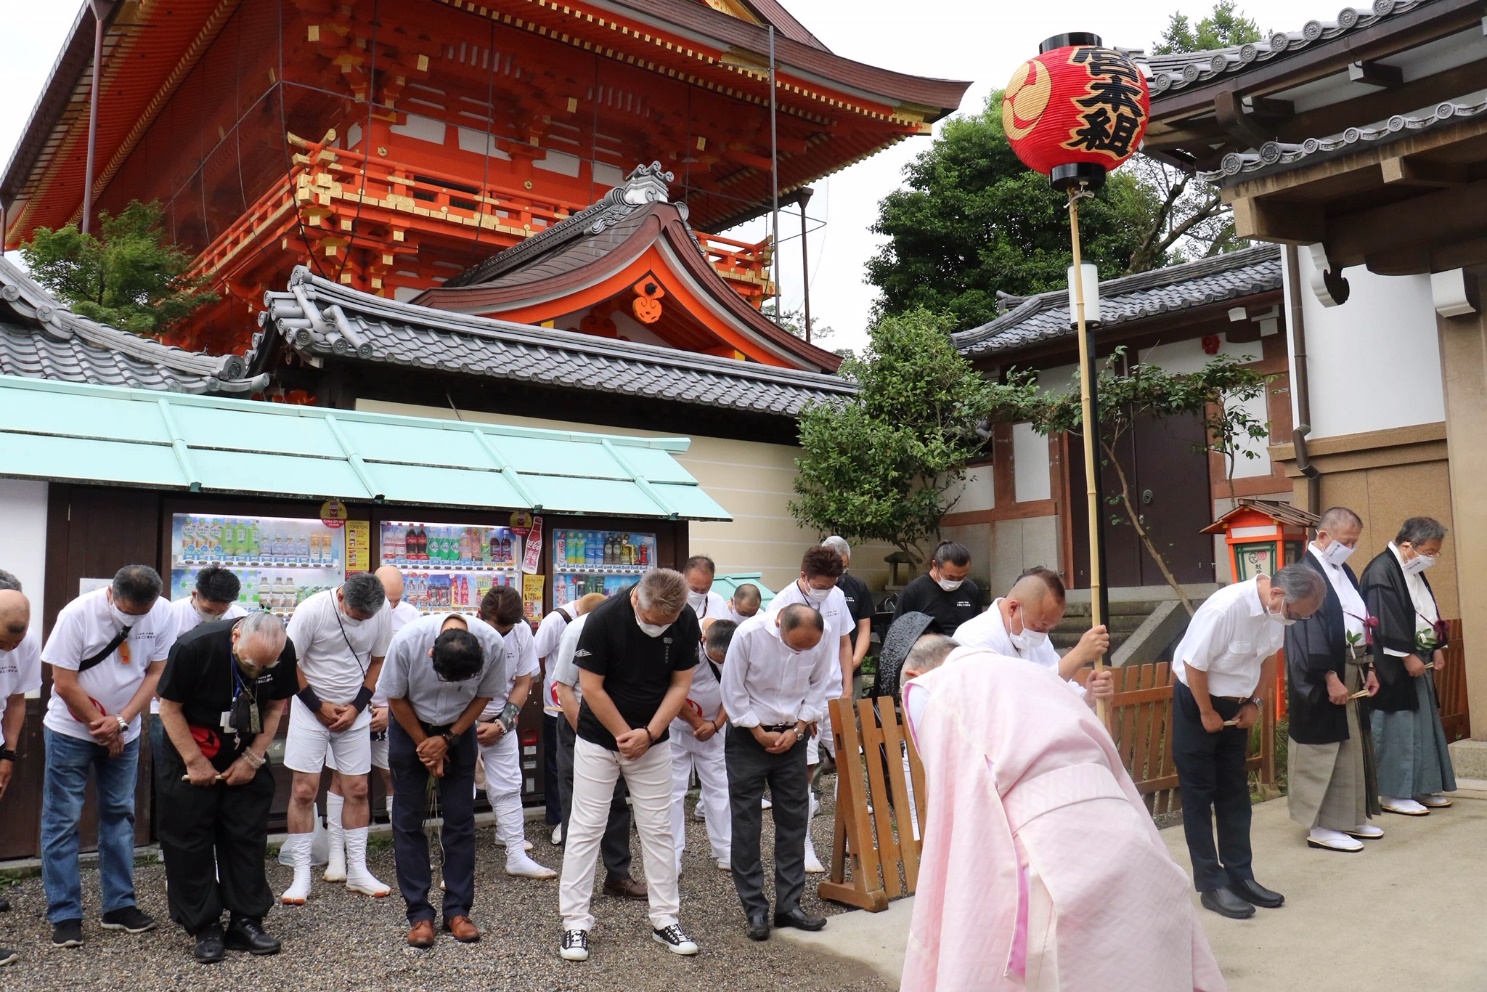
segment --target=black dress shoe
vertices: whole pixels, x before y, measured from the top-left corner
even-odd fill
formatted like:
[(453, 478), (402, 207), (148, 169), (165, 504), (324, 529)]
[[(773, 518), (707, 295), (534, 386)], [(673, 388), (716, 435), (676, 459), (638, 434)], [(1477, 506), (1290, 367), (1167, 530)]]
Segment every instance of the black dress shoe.
[(6, 912), (10, 911), (11, 907), (6, 897), (0, 896), (0, 912)]
[(244, 917), (234, 919), (225, 935), (225, 946), (229, 950), (246, 952), (258, 956), (277, 954), (281, 948), (281, 940), (265, 933), (257, 919)]
[(1221, 888), (1201, 893), (1200, 903), (1203, 907), (1224, 916), (1235, 919), (1247, 919), (1255, 915), (1255, 907), (1228, 889)]
[(196, 935), (197, 942), (193, 951), (193, 956), (199, 963), (206, 964), (221, 962), (225, 956), (225, 950), (223, 934), (221, 927), (216, 925), (212, 925)]
[(820, 931), (826, 926), (827, 920), (823, 917), (814, 917), (806, 915), (801, 909), (797, 908), (788, 912), (774, 914), (774, 926), (778, 928), (789, 927), (811, 932)]
[(765, 915), (753, 915), (748, 918), (748, 938), (755, 941), (763, 941), (768, 939), (770, 935), (770, 927)]
[(1277, 908), (1284, 904), (1284, 896), (1260, 885), (1252, 879), (1232, 883), (1229, 888), (1235, 894), (1246, 901), (1262, 908)]

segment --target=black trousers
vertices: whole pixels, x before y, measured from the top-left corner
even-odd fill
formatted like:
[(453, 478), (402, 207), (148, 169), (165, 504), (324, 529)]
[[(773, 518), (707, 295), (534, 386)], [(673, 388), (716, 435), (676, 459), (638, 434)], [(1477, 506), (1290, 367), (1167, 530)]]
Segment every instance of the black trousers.
[(170, 918), (194, 936), (213, 925), (220, 925), (224, 908), (235, 918), (243, 917), (261, 920), (274, 902), (265, 871), (267, 823), (276, 785), (266, 763), (247, 784), (232, 787), (220, 782), (210, 787), (198, 787), (182, 780), (186, 767), (168, 736), (156, 756), (156, 801), (163, 814), (155, 821), (167, 875)]
[(769, 914), (769, 901), (765, 894), (761, 854), (762, 796), (766, 783), (771, 791), (775, 836), (775, 912), (782, 913), (798, 910), (805, 883), (804, 848), (809, 821), (809, 790), (806, 759), (807, 741), (801, 740), (785, 754), (768, 754), (748, 729), (728, 727), (725, 740), (725, 758), (729, 784), (732, 838), (730, 852), (733, 881), (747, 917)]
[[(1197, 701), (1185, 683), (1174, 682), (1173, 731), (1173, 754), (1179, 782), (1185, 836), (1193, 867), (1195, 888), (1200, 892), (1216, 890), (1234, 882), (1253, 879), (1250, 831), (1252, 811), (1245, 763), (1250, 731), (1228, 726), (1216, 733), (1208, 733), (1203, 727)], [(1211, 695), (1211, 706), (1225, 720), (1232, 719), (1240, 709), (1240, 701)], [(1218, 845), (1215, 849), (1215, 820)]]
[[(388, 720), (389, 764), (394, 793), (392, 824), (397, 881), (406, 905), (409, 924), (436, 918), (429, 897), (431, 882), (428, 841), (423, 825), (428, 813), (428, 770), (419, 759), (413, 741), (395, 719)], [(442, 834), (444, 895), (443, 917), (469, 916), (474, 896), (475, 836), (473, 793), (478, 749), (474, 730), (465, 732), (446, 759), (444, 775), (438, 782), (439, 811), (443, 818)]]
[[(630, 843), (632, 816), (627, 800), (628, 790), (624, 779), (621, 775), (616, 784), (605, 829), (601, 839), (600, 853), (608, 878), (620, 879), (630, 877), (632, 857)], [(560, 813), (565, 839), (567, 834), (572, 802), (576, 734), (565, 717), (560, 717), (557, 737)]]
[(544, 768), (543, 785), (546, 824), (551, 827), (561, 824), (564, 820), (559, 789), (559, 772), (557, 760), (558, 750), (558, 723), (567, 721), (563, 717), (544, 714), (542, 726), (542, 748)]

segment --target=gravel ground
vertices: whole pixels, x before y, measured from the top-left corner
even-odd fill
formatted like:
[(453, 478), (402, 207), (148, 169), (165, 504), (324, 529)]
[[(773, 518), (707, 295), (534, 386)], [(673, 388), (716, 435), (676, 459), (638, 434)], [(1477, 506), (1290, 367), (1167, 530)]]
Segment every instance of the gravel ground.
[[(198, 966), (190, 956), (191, 940), (168, 919), (163, 866), (153, 863), (134, 871), (140, 907), (161, 921), (157, 932), (136, 936), (100, 929), (97, 869), (84, 869), (85, 945), (77, 950), (52, 949), (40, 879), (27, 879), (6, 892), (14, 910), (0, 917), (0, 944), (20, 951), (21, 961), (0, 970), (0, 987), (9, 992), (113, 989), (140, 992), (189, 989), (246, 992), (277, 987), (304, 992), (390, 988), (415, 992), (464, 992), (476, 986), (504, 990), (625, 990), (724, 989), (735, 992), (809, 988), (834, 992), (876, 992), (890, 988), (857, 961), (811, 951), (788, 941), (749, 942), (731, 877), (712, 866), (703, 823), (692, 818), (690, 799), (680, 921), (702, 950), (696, 958), (674, 957), (650, 939), (645, 904), (603, 896), (595, 890), (596, 923), (588, 963), (570, 963), (558, 958), (557, 881), (521, 880), (504, 875), (504, 856), (489, 828), (478, 831), (476, 904), (471, 915), (484, 934), (481, 943), (462, 946), (443, 933), (435, 949), (419, 951), (406, 947), (404, 906), (396, 892), (391, 846), (370, 855), (372, 871), (395, 889), (387, 899), (373, 900), (317, 880), (308, 907), (273, 907), (264, 927), (285, 942), (278, 956), (256, 959), (239, 953), (212, 967)], [(826, 778), (822, 813), (811, 823), (814, 841), (824, 860), (830, 850), (833, 780)], [(559, 869), (562, 852), (548, 844), (548, 831), (539, 820), (527, 823), (535, 859)], [(832, 917), (846, 908), (817, 900), (813, 882), (824, 876), (808, 876), (804, 909)], [(271, 860), (267, 877), (276, 894), (289, 885), (291, 871)], [(772, 878), (772, 826), (766, 812), (764, 836), (766, 878)], [(635, 875), (643, 877), (639, 844), (632, 839)]]

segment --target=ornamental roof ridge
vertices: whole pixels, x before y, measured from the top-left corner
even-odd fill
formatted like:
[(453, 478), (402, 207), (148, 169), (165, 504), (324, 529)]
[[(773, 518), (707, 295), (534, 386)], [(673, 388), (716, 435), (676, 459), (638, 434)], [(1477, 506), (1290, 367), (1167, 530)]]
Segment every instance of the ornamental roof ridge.
[[(1237, 251), (1102, 282), (1099, 287), (1104, 327), (1209, 304), (1281, 287), (1281, 250), (1279, 245), (1264, 243)], [(952, 334), (952, 342), (961, 354), (973, 358), (1014, 350), (1069, 335), (1068, 290), (1061, 289), (1026, 297), (1011, 297), (1006, 300), (1014, 308), (984, 325)]]
[(1477, 94), (1476, 102), (1443, 101), (1413, 114), (1396, 114), (1370, 125), (1354, 126), (1328, 136), (1307, 139), (1300, 143), (1268, 141), (1255, 150), (1225, 153), (1217, 170), (1197, 174), (1205, 181), (1219, 183), (1241, 175), (1293, 165), (1308, 159), (1320, 159), (1354, 150), (1357, 145), (1384, 144), (1411, 134), (1487, 114), (1487, 92)]
[(193, 393), (251, 393), (263, 389), (268, 376), (247, 376), (248, 362), (242, 355), (214, 356), (186, 350), (85, 318), (63, 305), (16, 265), (0, 257), (0, 363), (0, 368), (17, 375), (110, 385), (126, 385)]
[(1310, 20), (1299, 31), (1277, 32), (1260, 41), (1213, 50), (1165, 55), (1142, 55), (1136, 60), (1146, 66), (1152, 99), (1221, 77), (1241, 74), (1250, 67), (1293, 54), (1316, 44), (1327, 42), (1430, 3), (1436, 0), (1374, 0), (1371, 6), (1363, 8), (1345, 7), (1332, 21)]

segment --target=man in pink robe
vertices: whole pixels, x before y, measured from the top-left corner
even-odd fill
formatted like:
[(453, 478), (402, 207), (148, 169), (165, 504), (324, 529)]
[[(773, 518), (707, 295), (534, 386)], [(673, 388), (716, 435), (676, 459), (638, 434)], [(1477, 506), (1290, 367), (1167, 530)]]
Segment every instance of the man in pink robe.
[(1190, 902), (1188, 875), (1172, 861), (1106, 730), (1085, 705), (1048, 671), (979, 649), (953, 651), (942, 666), (908, 682), (903, 695), (909, 728), (921, 753), (926, 776), (925, 837), (902, 986), (905, 992), (968, 992), (976, 990), (1212, 992), (1227, 989)]

